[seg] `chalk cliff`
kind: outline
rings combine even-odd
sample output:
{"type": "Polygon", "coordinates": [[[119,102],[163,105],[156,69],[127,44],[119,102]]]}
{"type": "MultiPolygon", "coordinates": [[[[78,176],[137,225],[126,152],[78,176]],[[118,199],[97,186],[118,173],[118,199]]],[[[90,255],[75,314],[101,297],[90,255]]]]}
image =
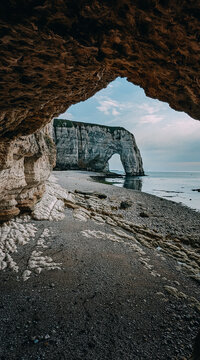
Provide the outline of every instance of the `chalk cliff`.
{"type": "Polygon", "coordinates": [[[49,176],[53,166],[55,165],[56,152],[54,143],[52,139],[50,125],[47,125],[40,131],[28,136],[22,136],[15,140],[8,140],[0,143],[0,161],[1,165],[0,178],[0,222],[7,220],[20,213],[20,211],[26,210],[32,210],[34,205],[42,195],[45,189],[45,181],[49,176]]]}
{"type": "Polygon", "coordinates": [[[127,175],[144,175],[141,155],[134,138],[133,134],[121,127],[113,127],[96,124],[89,124],[81,122],[76,122],[68,120],[54,119],[54,134],[57,151],[56,169],[84,169],[104,172],[109,170],[109,166],[108,162],[112,155],[116,153],[120,155],[122,164],[127,175]]]}
{"type": "Polygon", "coordinates": [[[37,169],[37,173],[41,173],[41,186],[46,172],[38,167],[43,164],[41,158],[49,157],[46,146],[45,155],[38,157],[35,145],[36,137],[42,139],[44,135],[32,135],[64,111],[71,105],[87,99],[106,86],[118,76],[127,78],[129,82],[141,86],[148,96],[167,102],[175,110],[184,111],[196,119],[200,119],[199,72],[200,37],[199,22],[200,6],[199,1],[175,0],[122,0],[110,1],[106,0],[76,1],[69,0],[49,1],[1,0],[0,5],[0,169],[0,219],[6,219],[6,214],[16,214],[15,201],[20,191],[27,194],[27,202],[32,202],[32,197],[28,201],[27,181],[21,179],[29,178],[29,193],[35,193],[35,183],[31,191],[31,169],[30,174],[26,163],[32,158],[32,167],[37,169]],[[32,154],[23,161],[24,153],[32,154]],[[13,156],[13,148],[18,152],[13,156]],[[27,140],[23,137],[31,135],[27,140]]]}
{"type": "MultiPolygon", "coordinates": [[[[200,78],[199,74],[200,34],[199,20],[200,14],[200,2],[195,0],[120,0],[112,1],[104,0],[78,1],[66,0],[53,1],[23,0],[0,0],[0,173],[0,220],[4,221],[15,215],[23,208],[31,208],[44,191],[44,184],[54,163],[55,150],[47,129],[37,132],[71,105],[87,99],[106,86],[118,76],[127,78],[129,82],[141,86],[148,96],[168,103],[173,109],[185,112],[195,119],[200,120],[200,78]]],[[[193,359],[199,359],[199,346],[197,345],[193,359]]]]}

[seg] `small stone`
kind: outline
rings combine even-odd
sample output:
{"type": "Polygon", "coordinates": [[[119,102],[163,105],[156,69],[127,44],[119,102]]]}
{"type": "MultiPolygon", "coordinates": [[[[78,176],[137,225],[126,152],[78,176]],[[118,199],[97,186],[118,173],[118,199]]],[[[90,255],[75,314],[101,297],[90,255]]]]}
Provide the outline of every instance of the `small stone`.
{"type": "Polygon", "coordinates": [[[106,199],[107,197],[107,195],[106,194],[98,193],[93,194],[98,197],[100,199],[106,199]]]}
{"type": "Polygon", "coordinates": [[[181,284],[179,282],[175,280],[174,283],[175,285],[179,286],[181,284]]]}
{"type": "Polygon", "coordinates": [[[122,201],[120,204],[120,209],[126,209],[132,206],[132,202],[130,201],[122,201]]]}
{"type": "Polygon", "coordinates": [[[148,216],[150,215],[145,212],[140,212],[139,215],[141,217],[146,218],[150,217],[148,216]]]}
{"type": "Polygon", "coordinates": [[[34,344],[37,344],[39,341],[38,337],[34,336],[30,338],[32,339],[30,340],[32,340],[34,344]]]}

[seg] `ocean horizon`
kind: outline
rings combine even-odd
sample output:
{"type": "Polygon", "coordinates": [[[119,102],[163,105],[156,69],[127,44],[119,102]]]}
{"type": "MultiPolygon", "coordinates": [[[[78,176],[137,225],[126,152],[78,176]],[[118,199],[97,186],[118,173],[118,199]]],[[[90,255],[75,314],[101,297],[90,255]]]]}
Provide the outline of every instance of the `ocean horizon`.
{"type": "MultiPolygon", "coordinates": [[[[200,171],[146,171],[144,176],[123,177],[121,178],[113,176],[114,177],[105,177],[104,180],[110,183],[115,186],[122,187],[132,190],[136,190],[144,192],[185,205],[197,211],[200,211],[200,192],[194,190],[200,189],[200,171]]],[[[125,175],[124,171],[112,169],[110,171],[118,174],[125,175]]]]}

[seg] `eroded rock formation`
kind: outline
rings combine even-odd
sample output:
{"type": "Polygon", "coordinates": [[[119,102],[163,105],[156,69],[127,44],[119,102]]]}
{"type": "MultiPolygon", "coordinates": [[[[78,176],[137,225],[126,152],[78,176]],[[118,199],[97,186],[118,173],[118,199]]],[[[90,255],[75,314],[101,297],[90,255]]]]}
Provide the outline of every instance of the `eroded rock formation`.
{"type": "Polygon", "coordinates": [[[144,175],[141,155],[134,138],[133,134],[121,127],[113,127],[96,124],[89,124],[81,122],[77,122],[68,120],[54,119],[54,134],[57,151],[56,169],[82,169],[105,172],[109,171],[109,166],[108,162],[114,153],[119,153],[126,175],[144,175]]]}
{"type": "Polygon", "coordinates": [[[53,166],[55,163],[55,154],[56,156],[55,146],[50,135],[49,125],[32,135],[20,137],[16,140],[8,140],[0,143],[1,155],[0,188],[0,221],[4,221],[16,215],[21,211],[27,210],[31,210],[36,202],[42,195],[45,189],[44,183],[49,176],[53,166]]]}
{"type": "MultiPolygon", "coordinates": [[[[27,193],[25,197],[29,203],[27,185],[31,194],[35,193],[35,183],[31,185],[29,170],[22,170],[37,167],[40,174],[39,167],[43,161],[35,155],[31,142],[35,143],[39,133],[26,139],[21,137],[32,134],[68,108],[72,104],[86,100],[118,76],[125,77],[131,82],[144,88],[147,95],[169,103],[173,109],[184,111],[196,119],[200,118],[199,76],[200,32],[199,23],[200,5],[199,1],[159,0],[118,0],[114,1],[102,0],[80,1],[64,0],[55,1],[19,0],[1,0],[0,5],[0,79],[0,160],[1,182],[1,214],[3,218],[17,213],[15,206],[19,193],[27,193]],[[30,155],[24,159],[37,158],[36,165],[28,165],[29,160],[23,160],[24,155],[18,155],[27,151],[30,155]],[[13,158],[13,148],[18,152],[13,158]],[[25,177],[29,180],[28,186],[25,177]]],[[[41,181],[36,181],[37,187],[43,184],[43,173],[41,181]]],[[[40,187],[38,194],[42,192],[40,187]]]]}

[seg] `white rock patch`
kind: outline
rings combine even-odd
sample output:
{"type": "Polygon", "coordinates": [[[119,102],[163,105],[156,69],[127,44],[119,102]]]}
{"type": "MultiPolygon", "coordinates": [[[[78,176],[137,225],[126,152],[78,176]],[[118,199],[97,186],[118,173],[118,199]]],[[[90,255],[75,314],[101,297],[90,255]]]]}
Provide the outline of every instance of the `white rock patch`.
{"type": "MultiPolygon", "coordinates": [[[[29,242],[34,240],[37,234],[38,230],[35,225],[30,222],[30,217],[26,216],[14,220],[4,224],[0,228],[0,270],[10,269],[15,272],[19,272],[19,265],[14,260],[12,256],[13,253],[17,253],[19,246],[24,246],[29,242]]],[[[43,251],[48,248],[48,242],[51,235],[49,229],[45,228],[37,241],[37,243],[29,258],[27,263],[27,267],[24,271],[22,275],[23,280],[26,281],[31,275],[32,271],[38,274],[43,270],[61,269],[61,264],[54,262],[50,256],[43,255],[43,251]]]]}
{"type": "Polygon", "coordinates": [[[24,219],[25,223],[22,225],[23,218],[11,221],[2,225],[0,228],[0,270],[4,270],[5,268],[9,268],[18,273],[19,268],[13,259],[11,255],[13,253],[17,253],[17,249],[19,245],[24,245],[29,242],[31,238],[34,238],[37,231],[37,229],[32,223],[27,223],[28,219],[26,216],[24,219]]]}
{"type": "Polygon", "coordinates": [[[88,230],[81,231],[82,235],[88,238],[92,238],[105,239],[115,242],[123,244],[129,247],[140,256],[139,257],[141,263],[144,267],[145,269],[149,271],[152,276],[156,277],[160,277],[160,274],[156,271],[154,270],[154,266],[151,264],[149,264],[150,260],[146,255],[145,251],[140,246],[138,241],[132,236],[119,229],[113,229],[114,234],[109,233],[105,233],[105,232],[87,229],[88,230]],[[134,242],[133,243],[129,241],[126,240],[131,240],[134,242]]]}
{"type": "Polygon", "coordinates": [[[50,233],[49,229],[45,228],[43,232],[37,242],[37,246],[35,248],[32,252],[30,257],[28,261],[27,269],[24,271],[22,276],[24,281],[28,280],[32,274],[32,270],[35,274],[40,274],[42,270],[53,270],[58,269],[56,270],[61,270],[61,263],[57,263],[53,261],[53,259],[49,256],[44,255],[42,250],[48,248],[47,241],[48,241],[51,234],[50,233]]]}
{"type": "Polygon", "coordinates": [[[46,187],[45,192],[41,200],[36,204],[34,209],[32,213],[32,217],[37,220],[57,220],[55,221],[61,220],[65,217],[64,213],[65,203],[75,203],[75,201],[73,195],[56,183],[56,179],[52,175],[46,183],[46,187]]]}

